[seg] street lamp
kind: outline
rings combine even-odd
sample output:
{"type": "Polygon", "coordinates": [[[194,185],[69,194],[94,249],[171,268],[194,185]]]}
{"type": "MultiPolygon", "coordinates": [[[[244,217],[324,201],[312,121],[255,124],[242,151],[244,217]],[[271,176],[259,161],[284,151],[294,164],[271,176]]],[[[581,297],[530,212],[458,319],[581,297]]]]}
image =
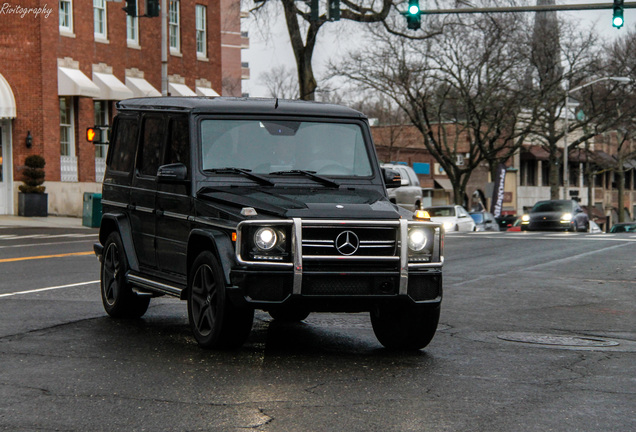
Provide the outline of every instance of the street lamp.
{"type": "MultiPolygon", "coordinates": [[[[584,88],[602,81],[612,80],[621,83],[629,83],[633,80],[628,77],[602,77],[585,84],[566,91],[565,106],[565,114],[564,144],[563,169],[564,180],[563,195],[564,200],[568,199],[569,180],[568,165],[568,143],[567,143],[569,123],[569,114],[568,110],[569,102],[569,95],[570,93],[584,88]]],[[[591,206],[591,203],[587,204],[591,206]]]]}

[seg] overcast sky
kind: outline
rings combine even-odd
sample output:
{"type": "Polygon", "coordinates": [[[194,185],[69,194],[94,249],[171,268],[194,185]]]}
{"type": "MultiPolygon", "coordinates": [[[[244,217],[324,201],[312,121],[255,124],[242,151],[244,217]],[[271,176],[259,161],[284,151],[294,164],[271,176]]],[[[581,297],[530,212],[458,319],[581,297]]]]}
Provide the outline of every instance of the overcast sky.
{"type": "MultiPolygon", "coordinates": [[[[263,31],[252,18],[246,19],[242,24],[243,31],[249,31],[250,48],[242,52],[242,61],[250,63],[250,79],[243,81],[243,92],[249,93],[251,97],[268,96],[266,88],[260,84],[260,77],[264,73],[279,65],[285,65],[295,71],[295,62],[281,8],[281,14],[276,18],[270,17],[268,22],[267,31],[263,31]]],[[[334,23],[329,23],[321,28],[317,47],[314,53],[313,64],[315,74],[319,78],[324,74],[326,65],[330,59],[345,55],[355,45],[360,46],[365,42],[360,35],[360,24],[350,22],[344,20],[334,23]]],[[[612,9],[568,12],[559,12],[559,14],[575,19],[580,19],[583,25],[593,26],[604,38],[614,38],[626,33],[630,29],[636,28],[636,9],[626,9],[624,15],[626,24],[623,28],[617,29],[611,26],[612,9]]],[[[608,0],[568,0],[556,2],[560,4],[612,3],[608,0]]],[[[536,4],[533,0],[527,4],[536,4]]],[[[421,4],[424,9],[424,0],[421,4]]]]}

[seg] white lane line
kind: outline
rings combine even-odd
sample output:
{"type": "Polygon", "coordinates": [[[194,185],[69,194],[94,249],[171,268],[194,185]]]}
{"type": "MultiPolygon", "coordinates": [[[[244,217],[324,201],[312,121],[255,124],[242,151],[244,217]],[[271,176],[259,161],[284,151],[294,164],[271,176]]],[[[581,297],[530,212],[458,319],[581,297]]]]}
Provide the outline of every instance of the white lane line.
{"type": "Polygon", "coordinates": [[[25,291],[22,291],[10,293],[0,294],[0,298],[20,295],[24,295],[29,294],[61,289],[76,287],[80,286],[96,284],[100,282],[98,279],[94,281],[90,281],[72,284],[63,285],[43,288],[25,291]]]}

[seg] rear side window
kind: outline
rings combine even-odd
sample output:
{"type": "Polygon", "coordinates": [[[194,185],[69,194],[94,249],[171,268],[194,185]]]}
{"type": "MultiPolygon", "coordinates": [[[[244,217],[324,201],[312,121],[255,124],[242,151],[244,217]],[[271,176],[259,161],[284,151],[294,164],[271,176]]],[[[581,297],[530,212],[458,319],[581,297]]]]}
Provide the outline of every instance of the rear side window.
{"type": "Polygon", "coordinates": [[[142,134],[137,162],[137,167],[140,174],[146,176],[156,176],[160,164],[162,149],[166,134],[166,119],[162,116],[148,115],[143,117],[143,125],[142,134]]]}
{"type": "Polygon", "coordinates": [[[182,163],[190,170],[190,150],[189,129],[188,118],[184,116],[170,118],[169,139],[166,149],[165,163],[167,164],[178,163],[182,163]]]}
{"type": "Polygon", "coordinates": [[[139,128],[137,118],[133,117],[123,117],[118,120],[115,137],[111,145],[111,154],[109,166],[111,170],[123,172],[131,172],[133,165],[139,128]]]}

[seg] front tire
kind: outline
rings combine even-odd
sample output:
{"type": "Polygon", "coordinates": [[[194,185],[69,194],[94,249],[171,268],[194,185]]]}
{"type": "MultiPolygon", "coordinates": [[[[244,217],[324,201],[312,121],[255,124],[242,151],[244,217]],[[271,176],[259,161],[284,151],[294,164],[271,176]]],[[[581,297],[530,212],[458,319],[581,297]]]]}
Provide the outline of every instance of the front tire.
{"type": "Polygon", "coordinates": [[[148,308],[150,300],[150,297],[139,296],[132,291],[131,287],[127,284],[126,277],[129,267],[120,234],[117,232],[113,232],[108,236],[104,246],[104,253],[102,259],[100,276],[102,301],[105,310],[111,317],[118,318],[139,318],[144,315],[148,308]]]}
{"type": "Polygon", "coordinates": [[[254,313],[253,309],[233,306],[226,296],[226,288],[221,267],[214,255],[208,251],[203,251],[195,260],[191,268],[187,301],[190,327],[198,344],[203,348],[238,348],[245,342],[251,331],[254,313]]]}
{"type": "Polygon", "coordinates": [[[375,334],[380,343],[388,349],[397,350],[418,350],[427,346],[434,337],[439,320],[440,312],[440,306],[418,305],[381,304],[374,310],[370,314],[372,326],[375,334]]]}

